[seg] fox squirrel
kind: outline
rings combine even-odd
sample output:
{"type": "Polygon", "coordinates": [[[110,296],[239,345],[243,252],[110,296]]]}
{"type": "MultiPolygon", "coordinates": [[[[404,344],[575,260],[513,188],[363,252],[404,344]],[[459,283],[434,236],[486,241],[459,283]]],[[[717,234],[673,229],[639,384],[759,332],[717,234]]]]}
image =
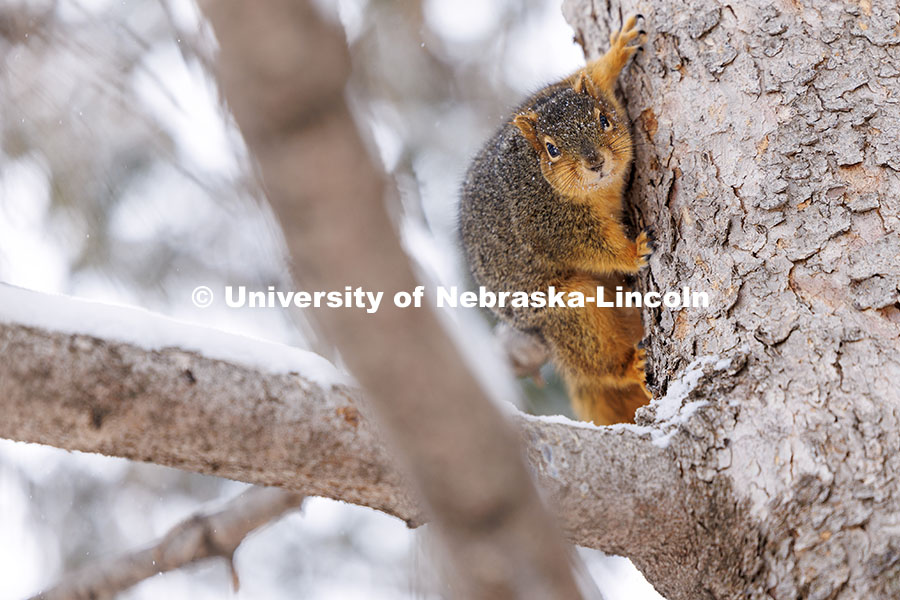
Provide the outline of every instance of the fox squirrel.
{"type": "MultiPolygon", "coordinates": [[[[546,291],[551,286],[567,292],[579,291],[592,298],[600,284],[609,290],[624,282],[624,274],[634,274],[645,265],[650,250],[645,232],[632,241],[626,235],[621,221],[624,187],[634,152],[626,113],[613,92],[618,75],[638,47],[628,43],[646,33],[635,28],[639,15],[634,15],[610,38],[611,46],[605,55],[563,80],[543,88],[520,106],[512,120],[501,127],[474,159],[463,183],[459,227],[465,255],[476,282],[493,291],[546,291]]],[[[499,318],[519,330],[535,334],[548,343],[555,364],[566,383],[576,416],[600,425],[633,420],[635,410],[651,400],[645,384],[644,351],[637,347],[644,333],[638,308],[600,307],[587,303],[585,307],[494,308],[499,318]]]]}

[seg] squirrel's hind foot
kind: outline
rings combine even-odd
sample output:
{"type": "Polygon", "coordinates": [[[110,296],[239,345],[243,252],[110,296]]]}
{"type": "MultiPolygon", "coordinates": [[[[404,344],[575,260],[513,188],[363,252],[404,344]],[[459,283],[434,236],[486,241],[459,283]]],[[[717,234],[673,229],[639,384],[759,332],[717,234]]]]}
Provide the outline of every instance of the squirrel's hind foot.
{"type": "Polygon", "coordinates": [[[648,259],[653,251],[653,243],[646,231],[642,231],[637,237],[635,241],[638,270],[639,269],[646,267],[648,263],[648,259]]]}
{"type": "MultiPolygon", "coordinates": [[[[624,379],[640,384],[646,392],[646,351],[636,346],[633,360],[626,370],[624,375],[624,379]]],[[[648,391],[648,398],[650,396],[648,391]]]]}

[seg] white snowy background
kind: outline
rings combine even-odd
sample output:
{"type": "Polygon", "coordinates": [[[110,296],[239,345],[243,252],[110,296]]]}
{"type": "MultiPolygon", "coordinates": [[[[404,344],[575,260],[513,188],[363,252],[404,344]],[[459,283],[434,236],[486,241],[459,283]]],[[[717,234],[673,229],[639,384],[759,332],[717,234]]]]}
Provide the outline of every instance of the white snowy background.
{"type": "MultiPolygon", "coordinates": [[[[278,310],[226,309],[221,302],[201,311],[191,303],[190,292],[197,285],[289,286],[278,229],[251,176],[241,138],[221,109],[215,85],[205,69],[215,44],[189,0],[0,0],[0,17],[17,14],[25,35],[0,38],[0,281],[32,290],[142,308],[203,326],[304,347],[303,334],[278,310]]],[[[368,122],[382,160],[399,184],[407,214],[402,228],[409,250],[436,279],[453,284],[464,277],[454,241],[456,190],[469,158],[521,97],[583,64],[582,55],[560,13],[559,0],[422,0],[421,12],[395,13],[376,0],[341,0],[338,5],[359,72],[351,98],[361,120],[368,122]]],[[[243,484],[122,460],[0,440],[0,599],[27,597],[56,580],[65,570],[147,544],[197,509],[213,508],[245,489],[243,484]]],[[[369,509],[313,498],[298,512],[248,538],[235,557],[243,587],[233,592],[225,565],[219,562],[154,577],[125,593],[126,599],[175,598],[438,598],[427,531],[410,532],[400,521],[369,509]]],[[[626,560],[584,550],[586,563],[609,600],[660,598],[626,560]]],[[[0,285],[0,316],[23,322],[84,323],[82,308],[66,308],[0,285]]],[[[558,385],[542,393],[525,384],[519,388],[529,409],[545,413],[566,410],[558,385]]],[[[127,336],[150,343],[162,329],[133,327],[127,336]]],[[[137,320],[152,326],[151,315],[137,320]]]]}

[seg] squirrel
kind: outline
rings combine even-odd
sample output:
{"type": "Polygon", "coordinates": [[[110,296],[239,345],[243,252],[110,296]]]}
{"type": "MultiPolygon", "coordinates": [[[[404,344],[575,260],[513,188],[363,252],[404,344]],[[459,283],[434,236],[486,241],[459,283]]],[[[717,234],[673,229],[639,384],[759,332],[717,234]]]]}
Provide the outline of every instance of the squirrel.
{"type": "MultiPolygon", "coordinates": [[[[651,251],[646,233],[640,233],[634,241],[627,237],[621,220],[626,179],[634,153],[626,112],[613,91],[619,74],[639,46],[628,43],[647,34],[635,27],[641,15],[633,15],[610,38],[610,48],[603,56],[566,78],[535,93],[516,110],[513,118],[501,127],[474,158],[463,182],[459,216],[459,228],[464,254],[476,283],[493,291],[547,291],[549,287],[594,297],[599,285],[610,290],[646,265],[651,251]]],[[[635,410],[651,400],[645,382],[645,351],[638,346],[644,335],[639,308],[603,307],[588,303],[583,307],[506,307],[493,309],[499,319],[521,331],[536,335],[549,345],[554,363],[565,382],[576,417],[600,425],[633,421],[635,410]]]]}

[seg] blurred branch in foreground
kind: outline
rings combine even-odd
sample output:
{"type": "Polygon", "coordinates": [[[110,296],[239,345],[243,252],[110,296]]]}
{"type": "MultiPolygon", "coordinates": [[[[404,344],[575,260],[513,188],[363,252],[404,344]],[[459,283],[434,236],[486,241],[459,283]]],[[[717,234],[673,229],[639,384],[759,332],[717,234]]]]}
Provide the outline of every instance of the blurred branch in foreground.
{"type": "MultiPolygon", "coordinates": [[[[389,304],[371,316],[362,311],[320,310],[316,316],[368,393],[391,448],[425,502],[447,547],[456,594],[469,598],[580,598],[572,572],[572,552],[562,542],[525,466],[517,436],[468,371],[456,348],[429,309],[402,309],[389,304]]],[[[309,3],[282,0],[250,4],[233,1],[201,3],[220,43],[218,79],[250,150],[257,158],[269,200],[280,220],[294,263],[294,276],[315,290],[341,289],[348,284],[389,294],[414,288],[417,282],[385,208],[385,178],[372,163],[343,98],[350,66],[344,33],[325,22],[309,3]]]]}

